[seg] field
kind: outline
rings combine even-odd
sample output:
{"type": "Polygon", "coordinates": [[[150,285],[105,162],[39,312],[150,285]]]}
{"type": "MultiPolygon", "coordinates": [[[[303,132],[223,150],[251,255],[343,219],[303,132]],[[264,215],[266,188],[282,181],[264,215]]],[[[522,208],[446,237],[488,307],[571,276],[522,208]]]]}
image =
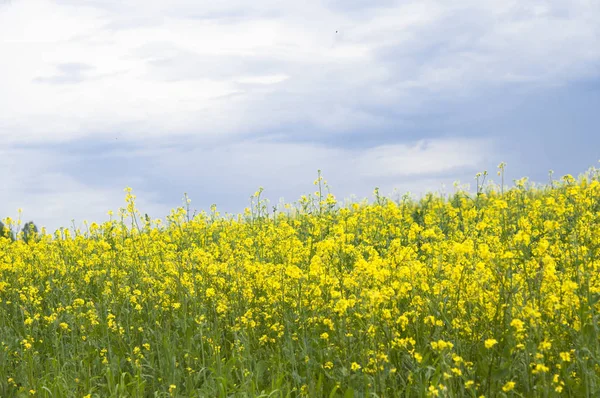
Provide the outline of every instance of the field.
{"type": "MultiPolygon", "coordinates": [[[[395,201],[376,192],[372,202],[338,204],[319,173],[314,192],[287,206],[272,209],[257,191],[243,215],[225,217],[214,208],[194,215],[186,202],[161,222],[138,213],[132,192],[128,188],[124,207],[103,224],[90,223],[82,231],[64,229],[52,234],[43,231],[29,239],[0,238],[0,397],[30,396],[57,397],[396,397],[461,397],[600,396],[600,170],[592,169],[577,179],[567,176],[538,187],[521,178],[510,188],[483,184],[481,174],[475,195],[459,190],[449,195],[429,194],[418,200],[406,196],[395,201]]],[[[17,233],[19,221],[5,219],[5,224],[17,233]]]]}

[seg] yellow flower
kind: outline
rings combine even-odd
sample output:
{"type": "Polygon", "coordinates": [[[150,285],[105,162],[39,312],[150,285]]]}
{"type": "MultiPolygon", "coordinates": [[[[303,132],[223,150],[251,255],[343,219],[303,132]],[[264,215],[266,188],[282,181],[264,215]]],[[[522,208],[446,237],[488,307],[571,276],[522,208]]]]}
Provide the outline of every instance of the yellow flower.
{"type": "Polygon", "coordinates": [[[492,347],[498,343],[499,342],[495,339],[488,339],[486,340],[485,340],[484,344],[487,349],[491,349],[492,347]]]}
{"type": "Polygon", "coordinates": [[[440,390],[439,390],[432,385],[430,385],[428,389],[428,395],[431,397],[439,397],[440,393],[440,390]]]}
{"type": "Polygon", "coordinates": [[[538,349],[541,351],[546,351],[550,349],[552,345],[549,341],[545,340],[544,339],[539,345],[538,349]]]}
{"type": "Polygon", "coordinates": [[[451,349],[454,347],[453,343],[444,341],[445,340],[439,340],[436,342],[432,342],[430,343],[432,348],[435,350],[440,351],[442,351],[446,349],[451,349]]]}
{"type": "Polygon", "coordinates": [[[511,381],[508,381],[502,388],[502,389],[504,392],[508,392],[514,389],[515,385],[515,382],[511,381]]]}
{"type": "MultiPolygon", "coordinates": [[[[200,363],[212,369],[228,354],[267,358],[261,367],[251,361],[231,370],[247,379],[256,375],[248,369],[264,368],[265,376],[294,358],[307,359],[305,378],[291,394],[300,396],[319,395],[310,380],[326,369],[340,376],[345,368],[354,377],[366,377],[365,386],[381,397],[389,380],[397,380],[396,387],[439,397],[479,391],[488,372],[474,365],[494,353],[501,363],[527,355],[530,374],[545,391],[568,392],[567,384],[580,385],[588,375],[570,368],[575,359],[588,363],[594,358],[579,347],[576,337],[587,323],[576,309],[600,293],[599,262],[596,257],[600,170],[594,170],[577,180],[571,176],[552,181],[550,190],[529,186],[527,178],[518,180],[514,189],[481,184],[486,172],[477,174],[477,195],[458,188],[456,195],[429,195],[423,199],[388,200],[377,191],[375,201],[350,202],[342,208],[319,174],[318,195],[305,195],[293,205],[269,207],[260,190],[238,217],[220,217],[215,204],[210,211],[191,214],[186,195],[183,206],[175,209],[162,221],[139,214],[131,188],[125,190],[127,204],[102,224],[84,222],[83,231],[72,228],[40,233],[35,241],[26,242],[17,220],[5,220],[0,239],[0,318],[8,322],[0,339],[0,353],[11,363],[38,366],[40,354],[59,358],[58,367],[70,370],[79,353],[98,347],[101,367],[128,365],[137,371],[156,365],[158,359],[147,341],[164,342],[175,329],[198,338],[197,344],[173,347],[174,367],[189,377],[202,375],[200,363]],[[444,363],[434,379],[424,381],[418,371],[429,362],[444,363]],[[507,330],[498,335],[497,314],[507,314],[507,330]],[[399,366],[404,355],[415,359],[411,371],[399,366]],[[474,337],[485,344],[476,351],[466,350],[474,337]],[[527,300],[523,292],[528,292],[535,285],[536,300],[527,300]],[[56,347],[64,347],[66,355],[55,355],[56,347]],[[505,289],[517,292],[509,301],[505,289]],[[585,295],[580,287],[582,276],[586,282],[585,295]],[[561,335],[564,328],[578,333],[561,335]]],[[[34,384],[23,385],[22,374],[10,375],[7,367],[2,382],[16,394],[25,395],[34,384]]],[[[157,379],[169,397],[186,391],[169,384],[180,378],[157,379]]],[[[519,389],[519,380],[506,379],[496,387],[504,395],[519,389]]],[[[80,396],[88,393],[89,377],[73,374],[80,396]]],[[[600,374],[600,365],[592,366],[590,375],[600,374]]],[[[91,394],[106,395],[104,386],[91,394]]],[[[231,385],[243,395],[244,385],[231,385]]],[[[506,178],[503,164],[498,171],[506,178]]]]}
{"type": "Polygon", "coordinates": [[[428,394],[429,396],[438,397],[439,395],[439,390],[432,385],[431,384],[428,388],[428,394]]]}
{"type": "Polygon", "coordinates": [[[570,362],[571,360],[571,356],[569,352],[561,352],[560,355],[561,360],[565,362],[570,362]]]}
{"type": "Polygon", "coordinates": [[[534,374],[541,373],[545,373],[549,371],[550,369],[546,366],[543,364],[536,364],[533,369],[532,372],[534,374]]]}
{"type": "Polygon", "coordinates": [[[510,325],[516,329],[518,331],[522,331],[524,328],[524,322],[521,320],[516,318],[511,321],[510,325]]]}
{"type": "Polygon", "coordinates": [[[462,375],[462,371],[459,368],[453,367],[451,370],[455,375],[460,376],[462,375]]]}

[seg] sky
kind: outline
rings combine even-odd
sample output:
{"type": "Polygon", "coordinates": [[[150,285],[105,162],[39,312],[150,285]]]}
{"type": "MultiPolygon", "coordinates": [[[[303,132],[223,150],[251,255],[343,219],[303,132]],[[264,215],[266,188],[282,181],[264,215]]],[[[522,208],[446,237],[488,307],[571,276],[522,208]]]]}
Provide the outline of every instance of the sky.
{"type": "Polygon", "coordinates": [[[132,187],[141,210],[159,219],[181,204],[185,192],[192,199],[192,209],[207,210],[213,203],[224,213],[238,213],[249,204],[249,198],[260,186],[271,203],[292,202],[311,191],[319,168],[337,199],[371,197],[375,186],[385,195],[454,192],[453,182],[475,185],[475,173],[487,170],[495,182],[498,163],[507,162],[507,181],[526,176],[535,181],[546,182],[549,169],[559,175],[582,173],[600,160],[600,0],[454,0],[309,0],[299,1],[107,0],[0,0],[0,218],[21,216],[51,230],[87,221],[105,221],[107,212],[124,206],[125,187],[132,187]]]}

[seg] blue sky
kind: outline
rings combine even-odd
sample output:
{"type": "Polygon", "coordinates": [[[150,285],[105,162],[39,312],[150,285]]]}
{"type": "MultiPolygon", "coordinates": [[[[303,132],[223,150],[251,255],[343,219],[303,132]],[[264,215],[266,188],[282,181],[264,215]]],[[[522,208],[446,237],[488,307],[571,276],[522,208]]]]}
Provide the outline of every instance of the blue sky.
{"type": "Polygon", "coordinates": [[[133,186],[142,211],[163,218],[188,192],[194,208],[203,210],[215,202],[222,211],[240,212],[260,185],[271,202],[292,201],[313,190],[312,182],[320,168],[338,198],[369,196],[376,185],[384,194],[452,190],[452,182],[473,183],[477,171],[489,170],[494,178],[497,163],[508,162],[508,179],[524,177],[546,182],[548,170],[577,175],[600,160],[600,3],[595,0],[510,1],[490,0],[321,1],[287,2],[276,1],[100,0],[14,0],[0,3],[0,217],[15,217],[20,207],[24,218],[53,229],[87,220],[105,220],[107,211],[123,206],[123,188],[133,186]]]}

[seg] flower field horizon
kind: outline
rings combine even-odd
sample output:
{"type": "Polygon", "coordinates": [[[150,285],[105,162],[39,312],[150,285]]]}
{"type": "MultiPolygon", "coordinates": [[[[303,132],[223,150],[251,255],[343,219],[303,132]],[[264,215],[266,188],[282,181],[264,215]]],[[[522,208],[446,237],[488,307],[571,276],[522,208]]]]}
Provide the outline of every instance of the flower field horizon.
{"type": "MultiPolygon", "coordinates": [[[[242,215],[223,217],[214,206],[210,212],[190,213],[189,200],[161,221],[140,214],[131,188],[126,190],[125,207],[107,222],[86,224],[85,231],[60,229],[51,234],[43,230],[28,239],[17,233],[15,239],[0,236],[0,397],[95,397],[550,397],[557,396],[596,397],[600,395],[600,169],[592,168],[578,178],[568,175],[538,187],[522,178],[512,188],[484,184],[487,173],[478,174],[475,194],[459,190],[447,197],[430,193],[417,200],[406,195],[396,201],[374,192],[374,200],[340,205],[319,173],[316,192],[282,208],[270,208],[258,190],[242,215]]],[[[16,221],[5,219],[6,228],[18,228],[16,221]]]]}

